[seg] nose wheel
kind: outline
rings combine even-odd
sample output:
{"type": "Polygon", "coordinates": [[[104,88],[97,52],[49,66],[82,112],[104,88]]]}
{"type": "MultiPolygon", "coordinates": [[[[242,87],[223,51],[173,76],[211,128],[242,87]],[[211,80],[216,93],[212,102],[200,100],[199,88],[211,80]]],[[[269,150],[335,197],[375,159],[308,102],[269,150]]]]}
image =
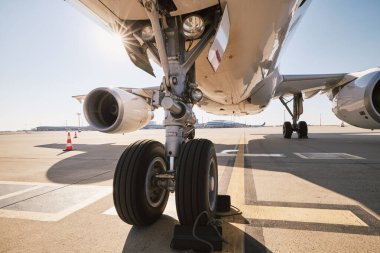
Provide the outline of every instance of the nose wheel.
{"type": "MultiPolygon", "coordinates": [[[[160,187],[155,180],[157,175],[167,173],[167,168],[165,160],[165,150],[163,145],[157,141],[149,140],[142,140],[129,145],[119,159],[115,172],[113,186],[113,194],[114,204],[119,217],[125,222],[132,225],[143,226],[150,225],[160,218],[167,204],[169,191],[164,187],[160,187]]],[[[176,180],[175,189],[176,204],[179,221],[182,225],[193,225],[200,214],[206,211],[207,215],[200,217],[198,225],[206,225],[208,220],[207,217],[213,217],[216,213],[218,193],[218,170],[216,154],[213,143],[205,139],[193,139],[184,144],[179,158],[175,180],[176,180]]]]}
{"type": "MultiPolygon", "coordinates": [[[[206,211],[209,218],[215,215],[217,205],[218,185],[218,174],[217,161],[214,146],[211,141],[204,139],[194,139],[196,140],[191,140],[184,144],[180,157],[177,169],[176,182],[176,202],[177,212],[179,220],[182,225],[193,225],[198,216],[203,212],[206,211]]],[[[205,225],[207,222],[207,218],[203,214],[199,221],[198,225],[205,225]]]]}
{"type": "Polygon", "coordinates": [[[165,151],[164,147],[160,142],[149,140],[143,140],[134,143],[127,147],[118,162],[115,172],[113,184],[113,198],[115,207],[119,217],[125,222],[132,225],[143,226],[150,225],[160,218],[166,206],[169,192],[165,189],[158,186],[155,182],[155,175],[166,172],[165,151]]]}

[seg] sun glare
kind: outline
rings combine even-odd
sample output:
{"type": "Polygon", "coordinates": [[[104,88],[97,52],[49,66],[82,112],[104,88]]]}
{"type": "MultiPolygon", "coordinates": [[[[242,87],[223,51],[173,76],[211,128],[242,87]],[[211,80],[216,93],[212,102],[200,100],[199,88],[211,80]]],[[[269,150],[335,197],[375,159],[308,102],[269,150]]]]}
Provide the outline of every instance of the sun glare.
{"type": "Polygon", "coordinates": [[[109,38],[110,36],[110,44],[113,46],[121,47],[125,46],[123,44],[123,40],[122,36],[119,33],[115,32],[111,32],[109,38]]]}
{"type": "Polygon", "coordinates": [[[92,41],[92,43],[95,43],[100,52],[110,58],[115,59],[124,59],[127,53],[125,49],[134,49],[129,46],[135,45],[139,47],[141,46],[134,35],[134,33],[139,33],[139,31],[129,29],[118,24],[116,23],[110,25],[110,29],[102,29],[99,27],[94,34],[92,41]]]}
{"type": "Polygon", "coordinates": [[[97,31],[93,40],[93,43],[96,43],[97,47],[99,51],[108,56],[114,59],[120,57],[125,57],[125,45],[123,42],[124,40],[122,34],[117,31],[113,29],[111,30],[113,31],[102,29],[97,30],[97,31]]]}

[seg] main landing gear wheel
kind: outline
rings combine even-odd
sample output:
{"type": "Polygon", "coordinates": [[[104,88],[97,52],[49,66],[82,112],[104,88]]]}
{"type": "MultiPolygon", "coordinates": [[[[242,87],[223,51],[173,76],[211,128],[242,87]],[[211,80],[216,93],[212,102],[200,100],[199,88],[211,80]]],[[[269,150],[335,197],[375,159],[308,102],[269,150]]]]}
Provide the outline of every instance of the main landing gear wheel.
{"type": "Polygon", "coordinates": [[[145,226],[153,223],[160,218],[166,206],[168,198],[168,191],[157,186],[154,182],[154,175],[166,171],[165,152],[164,146],[160,142],[149,140],[142,140],[134,143],[127,147],[118,162],[114,176],[113,187],[113,198],[115,207],[119,216],[123,221],[132,225],[145,226]]]}
{"type": "Polygon", "coordinates": [[[284,122],[283,129],[283,137],[287,139],[290,139],[292,135],[292,132],[297,132],[299,140],[300,139],[307,139],[308,137],[308,127],[306,122],[304,121],[298,121],[303,112],[303,98],[302,93],[298,93],[293,95],[293,99],[287,101],[282,97],[279,98],[281,102],[285,107],[291,116],[292,118],[292,124],[289,122],[284,122]],[[293,101],[293,111],[291,111],[288,105],[289,101],[293,101]]]}
{"type": "Polygon", "coordinates": [[[298,134],[298,138],[302,138],[304,139],[308,138],[308,127],[306,122],[304,121],[300,121],[298,124],[298,128],[297,132],[298,134]]]}
{"type": "Polygon", "coordinates": [[[293,131],[293,130],[292,126],[290,122],[284,122],[283,127],[283,137],[287,139],[290,139],[292,135],[293,131]]]}
{"type": "MultiPolygon", "coordinates": [[[[218,174],[217,161],[214,146],[211,141],[204,139],[189,140],[185,145],[184,143],[177,168],[176,179],[176,192],[175,190],[177,212],[179,220],[182,225],[193,225],[198,216],[201,212],[206,211],[209,217],[213,216],[216,212],[218,189],[218,174]]],[[[207,223],[207,219],[205,215],[202,215],[199,220],[199,225],[204,225],[207,223]]]]}

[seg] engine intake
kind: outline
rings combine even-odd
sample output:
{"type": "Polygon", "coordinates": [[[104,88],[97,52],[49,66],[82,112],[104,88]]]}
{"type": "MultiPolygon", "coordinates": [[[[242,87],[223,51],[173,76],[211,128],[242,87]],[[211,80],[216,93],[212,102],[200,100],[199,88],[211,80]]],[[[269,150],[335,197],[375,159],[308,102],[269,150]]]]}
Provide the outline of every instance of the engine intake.
{"type": "Polygon", "coordinates": [[[355,80],[340,89],[335,96],[333,100],[333,111],[339,119],[358,127],[370,129],[380,129],[380,69],[375,69],[364,74],[355,80]]]}
{"type": "Polygon", "coordinates": [[[377,113],[380,114],[380,79],[375,86],[372,93],[372,102],[377,113]]]}
{"type": "Polygon", "coordinates": [[[136,131],[146,125],[153,117],[153,113],[150,105],[146,102],[144,98],[118,88],[97,88],[89,93],[86,97],[84,103],[84,114],[90,125],[99,131],[107,133],[124,133],[136,131]]]}

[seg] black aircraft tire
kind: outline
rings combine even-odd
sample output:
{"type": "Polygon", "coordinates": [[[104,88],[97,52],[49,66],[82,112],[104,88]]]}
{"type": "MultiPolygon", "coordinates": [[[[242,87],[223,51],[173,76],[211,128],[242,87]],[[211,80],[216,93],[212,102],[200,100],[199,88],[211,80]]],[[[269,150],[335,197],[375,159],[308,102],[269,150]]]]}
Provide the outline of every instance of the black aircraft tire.
{"type": "MultiPolygon", "coordinates": [[[[178,164],[176,176],[176,192],[175,190],[177,212],[179,220],[182,225],[193,225],[195,221],[201,212],[206,211],[208,216],[211,217],[215,215],[217,205],[218,185],[218,175],[217,160],[213,143],[211,141],[204,139],[195,139],[187,142],[183,147],[178,164]]],[[[206,215],[202,215],[199,221],[198,225],[204,225],[207,223],[207,219],[206,215]]]]}
{"type": "Polygon", "coordinates": [[[160,218],[166,206],[169,194],[168,191],[157,187],[152,184],[152,175],[156,173],[166,171],[165,152],[164,147],[160,142],[149,140],[142,140],[129,145],[123,153],[119,160],[115,171],[113,185],[113,199],[116,210],[120,218],[125,222],[132,225],[143,226],[150,225],[160,218]]]}
{"type": "Polygon", "coordinates": [[[287,139],[290,139],[292,135],[293,131],[293,129],[291,123],[287,121],[288,122],[284,122],[283,127],[283,137],[287,139]]]}
{"type": "Polygon", "coordinates": [[[308,138],[308,127],[306,122],[304,121],[300,121],[298,124],[298,138],[308,138]]]}

